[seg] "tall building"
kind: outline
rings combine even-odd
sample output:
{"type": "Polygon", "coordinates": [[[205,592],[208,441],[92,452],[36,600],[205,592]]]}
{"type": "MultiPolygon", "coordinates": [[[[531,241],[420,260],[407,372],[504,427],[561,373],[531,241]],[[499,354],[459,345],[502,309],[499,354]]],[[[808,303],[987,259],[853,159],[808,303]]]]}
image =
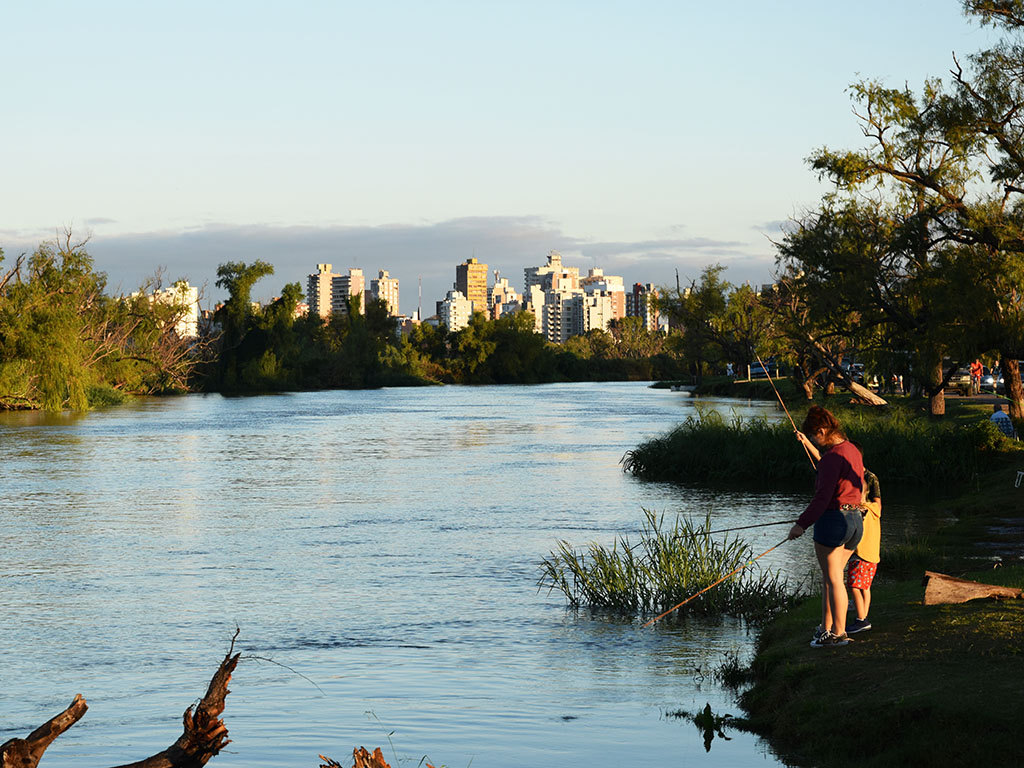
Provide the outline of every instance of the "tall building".
{"type": "Polygon", "coordinates": [[[617,276],[605,275],[602,269],[593,268],[588,271],[588,275],[580,280],[580,285],[587,294],[607,294],[611,304],[610,319],[620,319],[626,316],[626,296],[622,277],[617,276]]]}
{"type": "Polygon", "coordinates": [[[323,318],[327,317],[331,314],[332,298],[332,281],[335,276],[332,272],[332,264],[326,263],[317,265],[317,273],[309,275],[307,279],[307,302],[310,314],[316,314],[323,318]]]}
{"type": "Polygon", "coordinates": [[[353,297],[359,297],[360,313],[365,313],[364,299],[365,279],[362,270],[357,268],[350,268],[346,274],[333,275],[331,283],[331,311],[344,315],[348,315],[348,300],[353,297]]]}
{"type": "Polygon", "coordinates": [[[454,288],[473,304],[473,311],[488,314],[488,277],[487,264],[478,262],[477,258],[471,258],[462,264],[456,265],[456,280],[454,288]]]}
{"type": "Polygon", "coordinates": [[[545,290],[552,290],[553,281],[560,278],[570,280],[573,288],[579,287],[579,269],[575,267],[563,267],[562,258],[559,252],[552,250],[547,257],[547,265],[539,267],[529,267],[524,269],[525,280],[524,287],[524,296],[531,295],[531,286],[538,286],[545,290]]]}
{"type": "Polygon", "coordinates": [[[150,301],[173,306],[177,312],[174,321],[174,329],[179,338],[184,339],[196,338],[199,334],[199,303],[198,288],[191,286],[186,280],[179,280],[170,287],[156,291],[150,296],[150,301]]]}
{"type": "Polygon", "coordinates": [[[523,297],[513,289],[506,278],[497,279],[497,275],[491,294],[491,310],[490,315],[492,319],[497,319],[506,314],[520,310],[523,305],[523,297]]]}
{"type": "Polygon", "coordinates": [[[380,270],[377,278],[371,280],[371,292],[373,298],[384,302],[387,306],[389,316],[396,317],[400,315],[399,308],[399,280],[396,278],[390,278],[387,270],[380,270]]]}
{"type": "Polygon", "coordinates": [[[460,291],[454,290],[448,292],[447,297],[437,304],[439,321],[448,327],[449,331],[454,332],[467,327],[474,311],[472,302],[465,297],[460,291]]]}
{"type": "Polygon", "coordinates": [[[630,293],[626,294],[626,316],[636,316],[642,318],[646,329],[652,331],[657,331],[659,327],[659,315],[656,305],[657,291],[653,284],[647,284],[635,283],[630,293]]]}

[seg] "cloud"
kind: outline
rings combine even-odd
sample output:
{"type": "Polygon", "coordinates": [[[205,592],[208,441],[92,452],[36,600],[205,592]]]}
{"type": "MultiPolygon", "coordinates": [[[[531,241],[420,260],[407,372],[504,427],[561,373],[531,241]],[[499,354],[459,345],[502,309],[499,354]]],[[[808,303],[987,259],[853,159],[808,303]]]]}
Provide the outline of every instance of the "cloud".
{"type": "Polygon", "coordinates": [[[335,272],[360,267],[369,281],[382,269],[401,280],[401,311],[411,313],[419,305],[418,284],[422,279],[422,310],[432,315],[434,304],[453,286],[456,265],[473,256],[504,276],[518,289],[522,289],[524,267],[545,264],[549,250],[560,251],[567,266],[578,266],[584,275],[590,267],[602,267],[606,274],[621,275],[628,286],[635,282],[674,285],[676,269],[683,277],[694,278],[710,263],[721,263],[728,268],[726,278],[733,282],[766,282],[773,263],[768,243],[719,240],[701,237],[631,241],[592,241],[568,234],[556,223],[537,216],[461,217],[439,222],[397,223],[373,226],[289,226],[208,224],[184,230],[113,235],[95,234],[87,246],[97,269],[107,273],[110,292],[130,292],[163,267],[166,280],[183,278],[204,289],[205,300],[212,303],[225,297],[224,292],[215,286],[217,266],[230,261],[252,262],[259,259],[274,265],[275,275],[263,279],[254,287],[254,298],[265,300],[279,294],[285,283],[298,282],[305,288],[306,278],[321,263],[332,263],[335,272]]]}

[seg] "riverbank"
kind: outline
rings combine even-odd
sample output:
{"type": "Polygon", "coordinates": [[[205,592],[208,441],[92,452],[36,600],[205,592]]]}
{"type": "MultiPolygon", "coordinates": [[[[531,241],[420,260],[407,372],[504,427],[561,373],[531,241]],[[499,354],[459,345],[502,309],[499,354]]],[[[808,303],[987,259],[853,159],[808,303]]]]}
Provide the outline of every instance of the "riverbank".
{"type": "Polygon", "coordinates": [[[864,766],[951,764],[961,766],[1021,765],[1024,761],[1019,743],[1020,682],[1024,677],[1024,600],[977,600],[957,605],[923,606],[923,570],[933,570],[987,583],[1024,588],[1024,487],[1014,488],[1015,469],[1024,469],[1024,450],[997,457],[969,491],[941,503],[959,520],[927,541],[910,542],[888,562],[885,551],[873,595],[870,630],[855,635],[850,646],[828,650],[809,648],[811,632],[820,619],[820,600],[813,596],[769,624],[762,632],[750,670],[752,686],[740,697],[751,728],[765,737],[787,761],[799,766],[824,766],[851,763],[864,766]],[[898,572],[900,580],[885,579],[886,570],[898,572]]]}

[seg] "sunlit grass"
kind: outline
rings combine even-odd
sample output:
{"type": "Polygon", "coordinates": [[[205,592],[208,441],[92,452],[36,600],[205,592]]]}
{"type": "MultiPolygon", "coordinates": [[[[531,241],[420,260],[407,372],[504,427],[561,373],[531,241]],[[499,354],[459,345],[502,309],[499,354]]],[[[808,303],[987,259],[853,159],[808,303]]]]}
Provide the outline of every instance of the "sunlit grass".
{"type": "MultiPolygon", "coordinates": [[[[804,481],[813,473],[811,463],[795,438],[789,421],[769,423],[762,417],[744,419],[735,412],[727,417],[716,410],[698,405],[694,414],[665,435],[648,440],[625,454],[622,461],[624,470],[640,478],[691,483],[727,483],[775,484],[804,481]]],[[[864,452],[865,464],[888,482],[895,481],[909,485],[946,487],[978,477],[982,455],[1020,450],[1020,445],[1001,436],[989,420],[934,422],[907,408],[870,409],[836,406],[835,410],[848,435],[864,452]]],[[[803,412],[793,412],[796,425],[801,424],[803,412]]]]}
{"type": "MultiPolygon", "coordinates": [[[[666,610],[705,588],[754,559],[757,554],[739,538],[714,539],[710,534],[710,517],[700,524],[679,517],[669,526],[663,517],[644,509],[645,518],[639,541],[631,544],[628,537],[621,537],[609,548],[593,542],[581,551],[565,540],[541,562],[540,587],[562,591],[571,608],[586,607],[608,609],[631,615],[643,615],[666,610]]],[[[755,562],[685,606],[686,611],[704,614],[724,614],[763,620],[793,603],[795,591],[786,579],[755,562]]]]}

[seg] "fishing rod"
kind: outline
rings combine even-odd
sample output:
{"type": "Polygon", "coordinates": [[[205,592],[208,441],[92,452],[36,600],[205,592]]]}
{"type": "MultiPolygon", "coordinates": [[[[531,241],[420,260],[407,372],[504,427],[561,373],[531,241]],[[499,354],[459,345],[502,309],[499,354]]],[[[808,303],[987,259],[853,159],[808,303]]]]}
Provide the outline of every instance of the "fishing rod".
{"type": "MultiPolygon", "coordinates": [[[[778,521],[726,528],[707,531],[699,530],[686,534],[677,534],[672,536],[672,541],[684,538],[688,536],[694,537],[702,535],[711,535],[771,526],[782,525],[793,525],[793,520],[778,521]]],[[[644,544],[642,540],[630,546],[624,546],[624,550],[628,552],[632,552],[644,544]]],[[[586,549],[583,547],[578,547],[571,549],[574,553],[586,549]]]]}
{"type": "Polygon", "coordinates": [[[785,521],[780,521],[727,528],[704,532],[707,535],[723,533],[749,529],[763,527],[787,524],[792,525],[793,521],[791,520],[783,520],[785,521]]]}
{"type": "Polygon", "coordinates": [[[643,624],[641,628],[646,628],[698,597],[750,565],[788,541],[788,537],[772,547],[766,550],[749,561],[688,598],[643,624]]]}
{"type": "MultiPolygon", "coordinates": [[[[792,417],[778,391],[768,370],[755,350],[754,353],[756,358],[762,369],[765,373],[772,388],[784,411],[788,417],[795,432],[799,432],[792,417]]],[[[812,465],[812,468],[816,468],[814,459],[807,445],[802,441],[800,442],[803,447],[808,458],[812,465]]]]}

